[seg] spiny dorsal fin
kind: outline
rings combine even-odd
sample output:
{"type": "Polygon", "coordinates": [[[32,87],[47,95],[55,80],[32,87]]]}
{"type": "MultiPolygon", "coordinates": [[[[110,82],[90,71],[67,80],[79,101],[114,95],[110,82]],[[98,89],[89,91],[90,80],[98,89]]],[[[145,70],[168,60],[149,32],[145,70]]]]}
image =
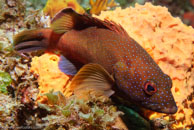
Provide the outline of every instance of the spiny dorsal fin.
{"type": "Polygon", "coordinates": [[[103,67],[98,64],[91,63],[82,67],[72,80],[72,82],[69,87],[68,90],[68,91],[72,91],[74,94],[80,98],[82,98],[86,99],[89,94],[94,94],[94,93],[100,96],[110,97],[114,92],[111,87],[112,87],[114,83],[114,79],[111,76],[103,67]]]}
{"type": "Polygon", "coordinates": [[[64,33],[73,29],[77,30],[81,30],[86,28],[91,27],[103,28],[111,30],[117,32],[117,33],[125,36],[126,35],[127,35],[126,31],[119,25],[118,25],[112,21],[108,21],[108,20],[103,21],[97,18],[95,18],[86,14],[80,14],[76,13],[73,9],[69,8],[67,8],[62,10],[52,19],[51,24],[51,29],[55,30],[53,31],[55,32],[61,34],[59,33],[64,33]]]}
{"type": "Polygon", "coordinates": [[[96,26],[102,28],[106,28],[106,27],[101,20],[94,18],[86,14],[81,15],[81,14],[76,13],[72,8],[67,8],[60,11],[60,12],[56,14],[54,18],[52,19],[51,24],[51,29],[52,29],[57,33],[64,33],[73,29],[77,30],[81,30],[89,27],[96,26]]]}
{"type": "Polygon", "coordinates": [[[130,36],[128,34],[121,25],[116,23],[113,21],[105,19],[104,22],[105,26],[109,29],[113,31],[118,33],[120,35],[128,37],[130,36]]]}

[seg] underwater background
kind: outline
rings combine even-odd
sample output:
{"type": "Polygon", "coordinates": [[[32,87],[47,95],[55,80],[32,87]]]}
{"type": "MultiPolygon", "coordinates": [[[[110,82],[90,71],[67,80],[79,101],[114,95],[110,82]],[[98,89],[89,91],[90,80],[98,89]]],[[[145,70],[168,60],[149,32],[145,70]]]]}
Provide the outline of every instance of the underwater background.
{"type": "Polygon", "coordinates": [[[40,130],[107,130],[186,130],[193,130],[194,128],[194,39],[194,0],[113,0],[17,0],[0,0],[0,89],[0,129],[5,130],[35,129],[40,130]],[[92,16],[102,20],[106,19],[111,20],[123,27],[129,35],[145,49],[159,66],[165,74],[169,75],[173,83],[171,90],[179,110],[174,114],[164,114],[145,109],[125,101],[121,98],[116,96],[109,98],[100,97],[93,95],[89,95],[87,101],[77,98],[68,91],[72,78],[59,70],[58,63],[60,59],[60,53],[56,52],[38,51],[30,53],[19,54],[14,50],[13,37],[18,33],[28,29],[37,29],[51,27],[51,20],[61,9],[71,7],[78,13],[82,14],[87,13],[92,16]]]}

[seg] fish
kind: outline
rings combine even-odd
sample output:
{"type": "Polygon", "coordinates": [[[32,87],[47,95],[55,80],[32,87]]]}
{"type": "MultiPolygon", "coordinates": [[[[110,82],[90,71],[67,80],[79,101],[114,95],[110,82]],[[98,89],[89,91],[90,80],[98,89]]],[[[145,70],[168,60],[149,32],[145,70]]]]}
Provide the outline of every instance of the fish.
{"type": "Polygon", "coordinates": [[[61,71],[68,75],[75,75],[70,86],[75,89],[75,93],[94,90],[98,93],[109,97],[115,94],[120,95],[124,99],[133,102],[142,107],[161,113],[173,114],[177,112],[177,106],[171,91],[172,85],[172,81],[170,77],[162,71],[149,54],[132,38],[128,34],[121,25],[115,23],[115,22],[107,20],[101,20],[85,14],[79,14],[69,7],[60,12],[52,19],[50,28],[28,30],[17,34],[14,38],[14,42],[15,50],[21,53],[42,49],[48,49],[51,51],[56,50],[60,51],[61,55],[62,55],[59,62],[59,67],[61,71]]]}

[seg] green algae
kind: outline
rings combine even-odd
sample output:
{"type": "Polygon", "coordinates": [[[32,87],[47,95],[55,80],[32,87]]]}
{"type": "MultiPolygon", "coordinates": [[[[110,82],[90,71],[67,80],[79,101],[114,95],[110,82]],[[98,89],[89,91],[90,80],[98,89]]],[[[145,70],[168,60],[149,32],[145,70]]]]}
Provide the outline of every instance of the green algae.
{"type": "Polygon", "coordinates": [[[11,84],[12,80],[10,74],[6,72],[0,72],[0,93],[8,94],[6,93],[8,93],[7,88],[7,86],[11,84]]]}
{"type": "Polygon", "coordinates": [[[141,116],[136,112],[134,110],[124,106],[119,106],[119,110],[123,111],[125,114],[126,115],[122,116],[122,118],[128,127],[129,129],[136,130],[134,129],[139,130],[150,130],[151,128],[150,123],[141,116]]]}
{"type": "Polygon", "coordinates": [[[103,100],[94,96],[91,96],[89,100],[85,101],[81,99],[77,99],[74,95],[69,98],[65,98],[61,92],[56,92],[50,91],[49,93],[43,94],[47,97],[48,101],[47,104],[38,103],[38,106],[49,111],[52,114],[49,114],[45,117],[41,119],[46,123],[43,125],[48,126],[44,128],[45,130],[50,129],[68,128],[75,129],[84,129],[88,128],[93,129],[106,129],[109,127],[111,128],[112,124],[114,124],[115,119],[123,113],[117,110],[117,109],[109,99],[105,100],[103,100]]]}

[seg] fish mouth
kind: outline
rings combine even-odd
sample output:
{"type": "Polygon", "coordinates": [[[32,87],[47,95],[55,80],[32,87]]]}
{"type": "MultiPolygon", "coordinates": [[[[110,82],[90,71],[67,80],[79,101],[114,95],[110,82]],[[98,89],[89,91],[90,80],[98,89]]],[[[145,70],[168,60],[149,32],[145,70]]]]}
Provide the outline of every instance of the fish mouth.
{"type": "Polygon", "coordinates": [[[15,50],[20,53],[31,52],[37,50],[42,50],[46,48],[46,46],[43,42],[39,41],[25,41],[27,42],[22,42],[14,46],[14,50],[15,50]]]}
{"type": "Polygon", "coordinates": [[[172,106],[172,107],[161,109],[161,112],[168,114],[175,114],[176,113],[178,109],[177,106],[172,106]]]}
{"type": "Polygon", "coordinates": [[[175,102],[174,101],[170,103],[163,105],[165,104],[161,105],[161,103],[151,103],[147,104],[143,103],[143,106],[146,108],[156,112],[168,114],[175,114],[176,113],[178,109],[175,102]]]}

